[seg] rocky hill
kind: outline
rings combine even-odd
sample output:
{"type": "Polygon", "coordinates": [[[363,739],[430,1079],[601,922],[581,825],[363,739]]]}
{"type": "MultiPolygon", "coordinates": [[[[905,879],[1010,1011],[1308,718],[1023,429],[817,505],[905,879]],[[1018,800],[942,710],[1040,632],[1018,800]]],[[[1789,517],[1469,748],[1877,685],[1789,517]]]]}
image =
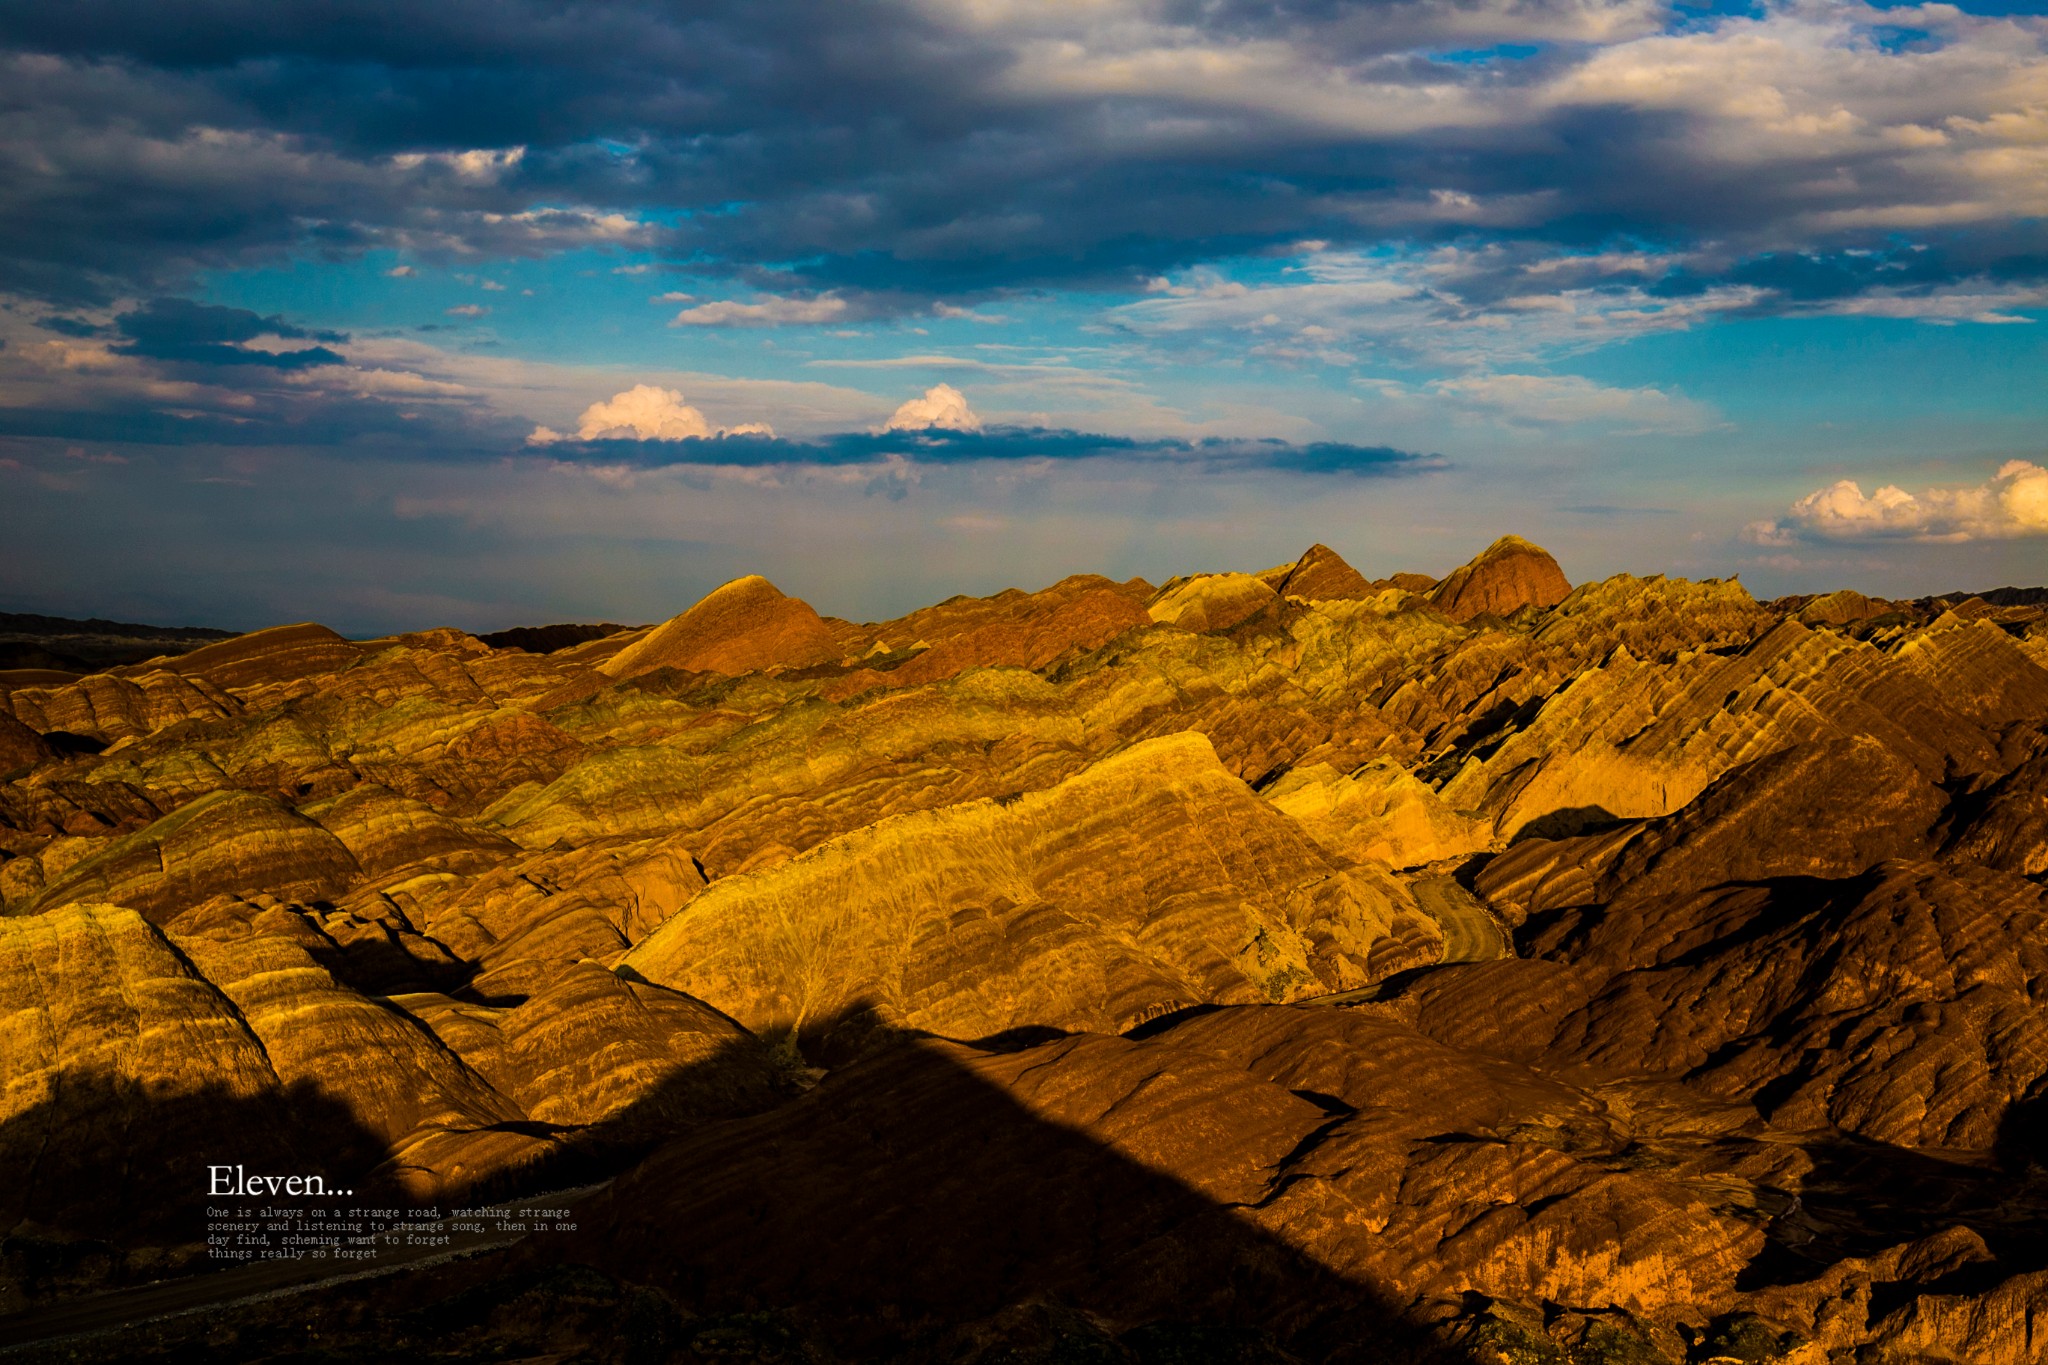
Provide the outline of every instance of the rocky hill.
{"type": "Polygon", "coordinates": [[[95,619],[79,620],[34,614],[0,612],[0,682],[16,685],[66,680],[52,677],[9,677],[23,672],[85,674],[104,668],[188,652],[209,642],[231,638],[234,632],[202,627],[164,627],[95,619]]]}
{"type": "Polygon", "coordinates": [[[1446,577],[1367,578],[1322,544],[1278,568],[1121,583],[1085,576],[856,625],[745,577],[652,627],[345,639],[315,624],[283,626],[76,678],[0,678],[0,1344],[73,1295],[182,1277],[206,1300],[200,1170],[211,1160],[318,1171],[392,1204],[508,1198],[574,1185],[575,1232],[383,1276],[35,1346],[24,1359],[312,1359],[429,1358],[459,1336],[469,1359],[1069,1361],[2034,1362],[2048,1345],[2048,604],[2026,592],[1888,603],[1850,591],[1760,605],[1736,582],[1622,577],[1572,586],[1548,553],[1510,535],[1446,577]]]}

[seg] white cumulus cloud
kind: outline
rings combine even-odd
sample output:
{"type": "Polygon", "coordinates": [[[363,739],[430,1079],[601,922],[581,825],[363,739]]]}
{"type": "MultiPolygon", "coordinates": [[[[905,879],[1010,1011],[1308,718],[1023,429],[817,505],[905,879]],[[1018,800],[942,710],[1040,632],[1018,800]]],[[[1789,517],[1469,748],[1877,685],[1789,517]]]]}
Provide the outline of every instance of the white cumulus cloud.
{"type": "Polygon", "coordinates": [[[1915,496],[1894,485],[1882,486],[1866,497],[1857,481],[1843,479],[1797,500],[1781,520],[1752,522],[1745,530],[1745,538],[1764,545],[1787,545],[1802,537],[1848,540],[1892,538],[1949,543],[2048,535],[2048,468],[2022,459],[2004,463],[1988,482],[1970,487],[1929,489],[1915,496]]]}
{"type": "MultiPolygon", "coordinates": [[[[590,405],[581,415],[573,440],[649,440],[672,441],[738,435],[773,436],[772,428],[766,423],[746,423],[731,427],[714,427],[700,410],[686,403],[681,391],[642,384],[590,405]]],[[[541,425],[527,438],[530,445],[548,444],[572,438],[541,425]]]]}
{"type": "Polygon", "coordinates": [[[981,431],[983,421],[970,408],[964,395],[950,385],[942,383],[927,390],[923,397],[909,400],[899,406],[885,425],[884,430],[918,430],[941,429],[961,431],[981,431]]]}

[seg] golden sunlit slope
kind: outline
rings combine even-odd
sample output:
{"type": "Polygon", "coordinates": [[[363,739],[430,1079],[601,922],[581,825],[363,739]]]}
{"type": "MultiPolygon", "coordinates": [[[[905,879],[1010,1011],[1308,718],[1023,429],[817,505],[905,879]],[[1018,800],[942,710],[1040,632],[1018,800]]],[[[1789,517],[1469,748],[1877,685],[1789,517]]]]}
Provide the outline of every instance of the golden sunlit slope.
{"type": "Polygon", "coordinates": [[[2035,606],[1877,603],[1851,592],[1764,606],[1734,582],[1618,577],[1572,587],[1548,553],[1510,535],[1445,577],[1365,578],[1325,545],[1265,572],[1195,571],[1159,586],[1083,576],[861,624],[827,619],[757,576],[732,581],[664,623],[535,654],[444,629],[351,643],[316,625],[281,626],[118,671],[0,691],[0,1141],[12,1224],[37,1246],[104,1245],[90,1270],[5,1272],[12,1303],[195,1264],[189,1193],[135,1178],[87,1191],[94,1165],[142,1131],[172,1165],[221,1147],[329,1169],[389,1198],[497,1195],[618,1174],[584,1209],[577,1257],[707,1314],[737,1296],[797,1314],[844,1358],[962,1358],[1043,1333],[1048,1302],[1125,1353],[1147,1323],[1226,1322],[1314,1359],[1368,1318],[1476,1359],[1659,1361],[1752,1360],[2034,1359],[2048,1302],[2048,910],[2048,613],[2035,606]],[[967,1249],[910,1273],[875,1258],[913,1242],[967,1249]],[[969,1241],[993,1217],[1011,1242],[969,1241]]]}

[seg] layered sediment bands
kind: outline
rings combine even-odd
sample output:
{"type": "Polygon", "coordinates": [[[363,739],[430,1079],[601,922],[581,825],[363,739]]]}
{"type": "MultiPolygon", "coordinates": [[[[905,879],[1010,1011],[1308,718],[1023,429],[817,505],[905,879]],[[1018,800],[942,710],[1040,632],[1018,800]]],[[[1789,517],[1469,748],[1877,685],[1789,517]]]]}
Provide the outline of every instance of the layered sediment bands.
{"type": "Polygon", "coordinates": [[[502,836],[370,783],[364,783],[335,798],[301,807],[303,813],[336,837],[365,876],[376,878],[423,862],[451,872],[480,872],[495,866],[518,848],[502,836]]]}
{"type": "Polygon", "coordinates": [[[17,720],[42,733],[60,731],[108,742],[150,734],[183,720],[230,716],[240,709],[235,700],[204,678],[188,678],[170,672],[149,672],[133,679],[97,673],[68,684],[19,688],[10,691],[4,708],[17,720]]]}
{"type": "Polygon", "coordinates": [[[2041,745],[2039,751],[1990,783],[1982,792],[1958,800],[1946,849],[1957,857],[2028,876],[2037,876],[2048,871],[2048,745],[2041,745]]]}
{"type": "MultiPolygon", "coordinates": [[[[177,674],[200,677],[222,689],[245,689],[323,674],[348,666],[364,652],[361,646],[314,622],[270,628],[238,636],[162,661],[160,667],[177,674]]],[[[153,665],[135,665],[129,671],[149,668],[153,665]]]]}
{"type": "Polygon", "coordinates": [[[1428,592],[1432,605],[1452,619],[1462,621],[1484,614],[1507,617],[1527,607],[1544,608],[1563,601],[1571,589],[1561,569],[1546,551],[1521,537],[1509,535],[1497,540],[1477,557],[1451,573],[1428,592]]]}
{"type": "Polygon", "coordinates": [[[1239,574],[1203,575],[1166,587],[1147,609],[1152,621],[1198,632],[1226,630],[1278,605],[1277,592],[1254,576],[1239,574]]]}
{"type": "Polygon", "coordinates": [[[0,771],[13,772],[32,767],[56,758],[60,751],[38,731],[9,716],[0,716],[0,771]]]}
{"type": "MultiPolygon", "coordinates": [[[[840,1359],[1215,1358],[1421,1361],[1423,1336],[1466,1360],[1841,1362],[2040,1359],[2048,1261],[2048,608],[2025,593],[1881,603],[1848,592],[1760,605],[1737,583],[1620,576],[1571,588],[1543,552],[1510,538],[1447,577],[1366,577],[1322,545],[1268,572],[1189,572],[1162,587],[1083,576],[861,624],[823,617],[756,578],[732,583],[671,620],[534,653],[445,629],[350,643],[312,626],[257,633],[109,674],[0,679],[0,1171],[0,1300],[90,1284],[184,1265],[200,1214],[125,1149],[196,1171],[212,1158],[345,1174],[358,1188],[450,1199],[620,1176],[579,1214],[588,1242],[533,1244],[673,1295],[677,1323],[716,1346],[738,1311],[840,1359]]],[[[589,1343],[512,1269],[505,1356],[555,1357],[589,1343]]],[[[320,1330],[369,1359],[406,1354],[419,1328],[337,1309],[320,1330]]],[[[485,1260],[446,1272],[473,1287],[499,1273],[485,1260]]]]}
{"type": "Polygon", "coordinates": [[[1837,878],[1854,874],[1888,858],[1919,856],[1931,851],[1943,794],[1906,763],[1868,740],[1849,740],[1838,746],[1799,744],[1735,767],[1671,817],[1605,824],[1601,832],[1558,839],[1524,837],[1476,876],[1482,894],[1517,922],[1544,911],[1686,891],[1731,881],[1751,882],[1780,877],[1837,878]],[[1859,793],[1853,802],[1843,803],[1843,792],[1859,793]]]}
{"type": "MultiPolygon", "coordinates": [[[[1381,589],[1367,580],[1333,550],[1319,543],[1311,546],[1297,561],[1267,570],[1257,576],[1277,594],[1309,601],[1340,599],[1365,599],[1375,595],[1381,589]]],[[[1424,588],[1434,585],[1433,581],[1419,575],[1404,575],[1424,588]]],[[[1393,586],[1418,590],[1407,584],[1387,584],[1393,586]]]]}
{"type": "Polygon", "coordinates": [[[1120,584],[1096,575],[1075,575],[1034,594],[1012,589],[990,598],[957,597],[872,629],[871,637],[882,658],[915,650],[914,656],[886,671],[864,667],[826,685],[821,694],[834,699],[852,696],[873,686],[912,685],[951,677],[971,668],[1000,665],[1040,670],[1072,652],[1091,650],[1152,621],[1145,607],[1154,592],[1142,579],[1120,584]]]}
{"type": "Polygon", "coordinates": [[[345,1121],[323,1136],[316,1129],[336,1116],[303,1092],[304,1108],[294,1113],[262,1045],[230,1000],[135,911],[100,905],[72,905],[41,915],[0,920],[0,1127],[0,1212],[11,1228],[38,1227],[105,1237],[138,1231],[176,1243],[194,1239],[190,1222],[205,1191],[199,1175],[207,1160],[301,1162],[314,1157],[357,1162],[361,1171],[382,1157],[375,1145],[357,1141],[345,1121]]]}
{"type": "Polygon", "coordinates": [[[639,1137],[660,1133],[682,1122],[732,1116],[766,1108],[776,1097],[776,1073],[766,1047],[736,1022],[692,997],[621,977],[585,959],[558,970],[550,984],[514,1009],[475,1004],[439,995],[407,995],[399,1003],[496,1090],[520,1104],[532,1121],[569,1128],[629,1120],[639,1137]]]}
{"type": "Polygon", "coordinates": [[[1761,1238],[1682,1183],[1563,1152],[1549,1132],[1502,1138],[1494,1126],[1524,1106],[1606,1138],[1595,1101],[1507,1064],[1466,1062],[1395,1022],[1316,1011],[1239,1009],[1206,1016],[1143,1041],[1084,1034],[1003,1055],[927,1041],[898,1046],[835,1075],[805,1099],[773,1114],[671,1146],[594,1204],[580,1253],[612,1266],[659,1265],[656,1277],[716,1307],[751,1294],[812,1309],[856,1355],[892,1322],[983,1317],[1022,1297],[1048,1297],[1116,1322],[1240,1323],[1323,1350],[1360,1333],[1388,1358],[1411,1359],[1400,1325],[1418,1302],[1443,1303],[1445,1291],[1611,1304],[1649,1313],[1723,1296],[1761,1238]],[[901,1258],[889,1250],[933,1238],[949,1248],[947,1256],[901,1258]],[[698,1234],[677,1249],[656,1210],[687,1221],[698,1234]],[[845,1250],[832,1258],[802,1253],[819,1241],[845,1250]]]}
{"type": "MultiPolygon", "coordinates": [[[[933,685],[855,698],[835,708],[801,692],[759,698],[771,708],[752,725],[745,714],[722,714],[678,735],[643,731],[652,742],[600,748],[545,788],[511,794],[488,814],[515,839],[530,848],[618,835],[653,837],[685,830],[701,832],[697,853],[716,873],[730,872],[769,847],[794,851],[889,815],[1051,784],[1085,763],[1086,724],[1044,679],[1017,669],[984,669],[933,685]]],[[[587,713],[589,721],[602,724],[611,718],[587,713]]],[[[678,720],[690,714],[685,708],[671,707],[678,720]]]]}
{"type": "MultiPolygon", "coordinates": [[[[1800,742],[1837,746],[1864,739],[1935,784],[1957,773],[1997,771],[2002,763],[1993,738],[1982,725],[1951,705],[1918,667],[1902,665],[1877,647],[1786,621],[1731,655],[1696,652],[1665,663],[1639,658],[1624,645],[1571,680],[1487,752],[1470,757],[1443,790],[1461,808],[1495,811],[1496,830],[1510,839],[1532,825],[1538,833],[1572,832],[1572,825],[1614,818],[1666,814],[1680,808],[1728,769],[1800,742]]],[[[1963,678],[2010,678],[2031,686],[2040,680],[2037,667],[2004,642],[1988,642],[1984,655],[1962,670],[1963,678]]]]}
{"type": "Polygon", "coordinates": [[[1487,849],[1492,835],[1483,823],[1453,809],[1432,789],[1395,762],[1381,760],[1344,775],[1325,762],[1293,768],[1262,793],[1274,806],[1292,818],[1323,847],[1351,861],[1383,863],[1402,868],[1467,856],[1487,849]]]}
{"type": "Polygon", "coordinates": [[[1336,863],[1223,769],[1199,735],[1140,743],[1045,792],[896,818],[817,848],[773,870],[721,880],[695,898],[625,959],[642,976],[704,998],[759,1032],[826,1038],[851,1015],[960,1037],[985,1037],[1028,1025],[1115,1031],[1172,1008],[1205,1001],[1284,999],[1351,988],[1440,955],[1441,931],[1389,877],[1336,863]]]}
{"type": "Polygon", "coordinates": [[[840,656],[838,643],[815,611],[804,602],[784,596],[767,579],[755,575],[728,582],[678,616],[657,627],[597,666],[613,677],[628,677],[665,667],[732,674],[821,663],[840,656]]]}
{"type": "Polygon", "coordinates": [[[386,1153],[371,1177],[427,1202],[460,1192],[486,1175],[535,1159],[547,1151],[546,1141],[516,1128],[526,1115],[426,1032],[404,1016],[335,981],[304,947],[281,934],[223,935],[200,933],[174,939],[193,965],[231,1001],[282,1083],[304,1082],[343,1107],[386,1153]]]}
{"type": "Polygon", "coordinates": [[[76,902],[107,902],[131,906],[161,920],[213,895],[266,892],[290,898],[312,900],[336,895],[361,872],[343,842],[311,820],[274,800],[246,792],[224,791],[199,798],[139,830],[115,840],[50,883],[26,909],[30,912],[76,902]]]}

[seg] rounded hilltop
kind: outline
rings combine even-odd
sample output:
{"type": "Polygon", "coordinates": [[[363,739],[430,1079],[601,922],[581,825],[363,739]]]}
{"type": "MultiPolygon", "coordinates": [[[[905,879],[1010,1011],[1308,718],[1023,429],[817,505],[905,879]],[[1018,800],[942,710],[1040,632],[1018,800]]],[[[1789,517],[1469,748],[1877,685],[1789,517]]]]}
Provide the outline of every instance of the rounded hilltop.
{"type": "Polygon", "coordinates": [[[761,575],[746,575],[721,585],[685,611],[659,625],[600,665],[601,672],[622,679],[666,667],[737,675],[786,667],[800,667],[837,660],[842,654],[838,642],[817,612],[800,599],[788,597],[761,575]]]}
{"type": "Polygon", "coordinates": [[[1454,620],[1465,621],[1483,614],[1507,617],[1527,607],[1547,608],[1565,600],[1572,587],[1553,557],[1541,547],[1515,534],[1504,535],[1471,561],[1452,572],[1430,591],[1430,600],[1437,609],[1454,620]]]}

